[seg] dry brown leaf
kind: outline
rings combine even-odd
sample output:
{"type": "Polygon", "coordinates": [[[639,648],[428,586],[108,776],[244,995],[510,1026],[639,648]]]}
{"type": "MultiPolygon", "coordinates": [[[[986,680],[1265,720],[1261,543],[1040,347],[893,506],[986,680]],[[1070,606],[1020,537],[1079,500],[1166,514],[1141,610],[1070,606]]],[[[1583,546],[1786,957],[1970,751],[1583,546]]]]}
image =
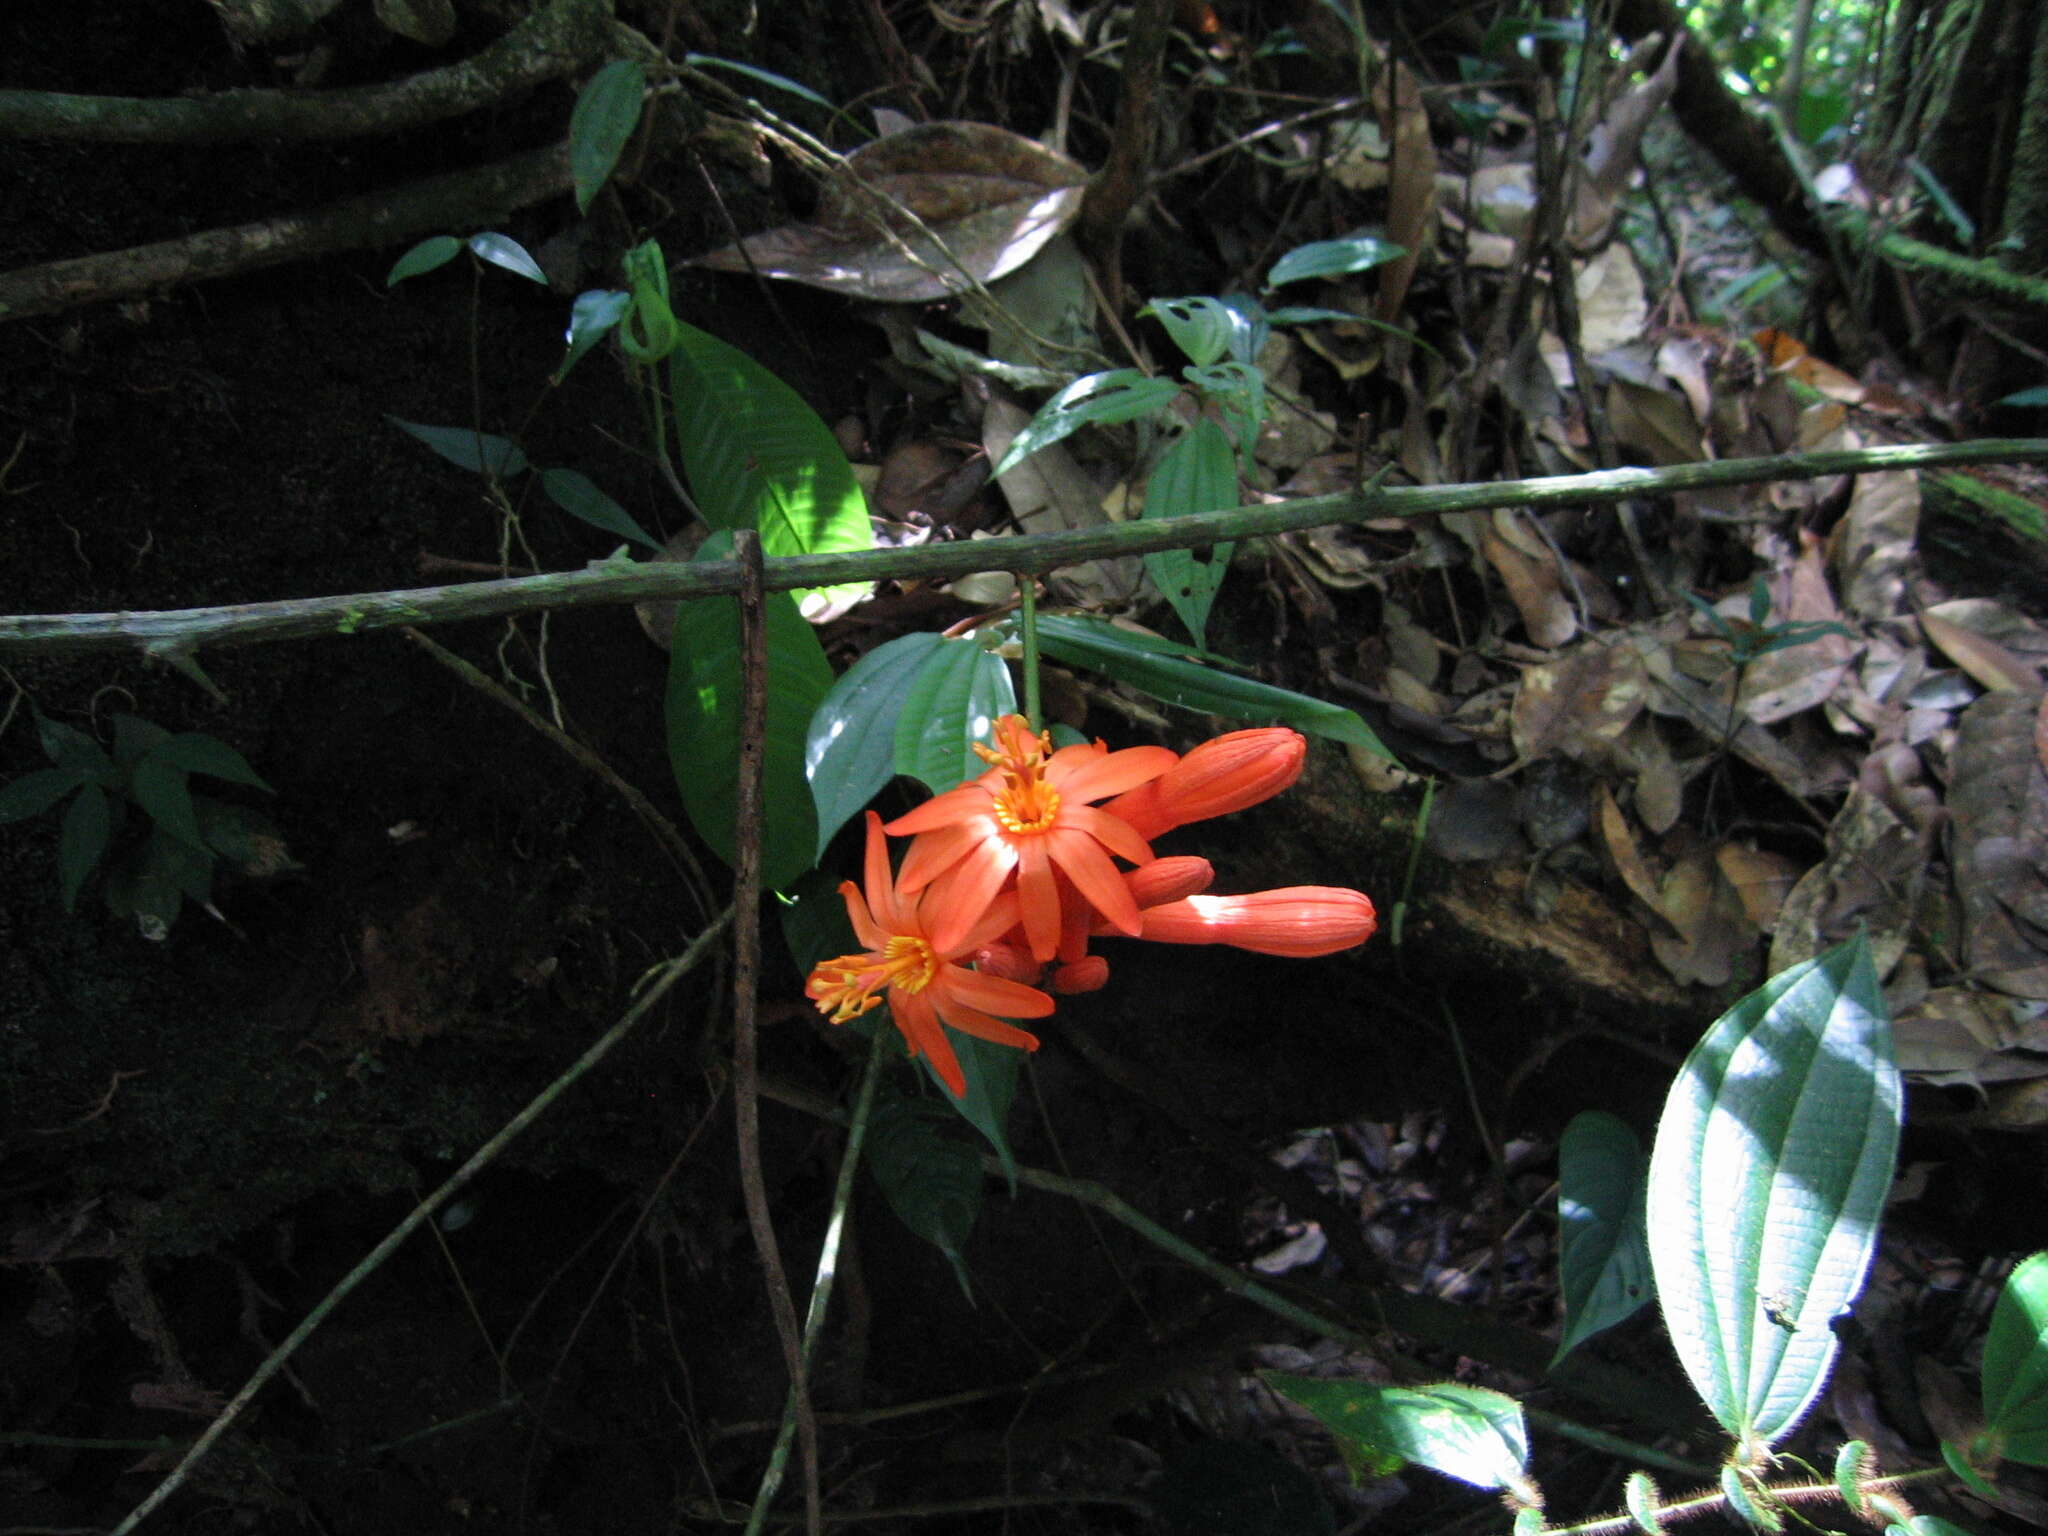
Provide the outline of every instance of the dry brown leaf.
{"type": "MultiPolygon", "coordinates": [[[[1717,744],[1725,738],[1729,717],[1726,688],[1716,691],[1685,675],[1678,664],[1685,648],[1674,647],[1651,635],[1635,634],[1627,642],[1640,656],[1652,685],[1647,701],[1657,713],[1682,719],[1706,739],[1717,744]]],[[[1833,756],[1802,756],[1759,725],[1744,720],[1736,730],[1730,745],[1738,757],[1763,772],[1794,798],[1805,800],[1838,788],[1851,777],[1846,765],[1833,756]]],[[[1715,666],[1725,675],[1725,658],[1714,657],[1715,666]]]]}
{"type": "Polygon", "coordinates": [[[1937,1085],[1975,1085],[2048,1076],[2048,1058],[2027,1054],[2029,1034],[2015,1011],[2034,1007],[2015,999],[1961,986],[1938,988],[1896,1012],[1893,1029],[1899,1068],[1937,1085]]]}
{"type": "Polygon", "coordinates": [[[1624,742],[1626,756],[1635,765],[1634,810],[1650,833],[1661,836],[1677,823],[1683,807],[1684,778],[1653,718],[1646,714],[1638,718],[1624,742]]]}
{"type": "Polygon", "coordinates": [[[1693,849],[1674,865],[1660,885],[1656,910],[1677,932],[1678,938],[1651,932],[1651,946],[1657,958],[1679,983],[1722,987],[1734,977],[1737,960],[1753,945],[1759,935],[1747,920],[1740,897],[1720,873],[1712,853],[1703,847],[1693,849]]]}
{"type": "Polygon", "coordinates": [[[1705,341],[1689,336],[1668,336],[1659,343],[1656,355],[1657,367],[1662,374],[1677,384],[1691,408],[1695,421],[1703,423],[1711,420],[1712,396],[1707,369],[1709,351],[1705,341]]]}
{"type": "Polygon", "coordinates": [[[1800,867],[1787,857],[1746,844],[1730,842],[1722,845],[1714,852],[1718,867],[1741,901],[1748,920],[1761,933],[1772,932],[1785,899],[1800,877],[1800,867]]]}
{"type": "MultiPolygon", "coordinates": [[[[1580,347],[1590,359],[1640,338],[1644,332],[1650,309],[1639,266],[1625,242],[1615,242],[1576,268],[1575,282],[1580,312],[1580,347]]],[[[1543,358],[1560,387],[1574,384],[1569,357],[1560,338],[1546,330],[1542,342],[1543,358]]]]}
{"type": "Polygon", "coordinates": [[[1552,650],[1567,643],[1578,632],[1578,623],[1555,558],[1547,546],[1516,525],[1515,515],[1505,510],[1494,514],[1482,539],[1482,551],[1505,585],[1533,645],[1552,650]]]}
{"type": "Polygon", "coordinates": [[[2041,685],[2038,670],[1996,641],[1929,610],[1920,615],[1920,625],[1928,640],[1985,689],[2033,694],[2041,685]]]}
{"type": "Polygon", "coordinates": [[[1948,804],[1952,819],[1953,877],[1964,915],[1963,951],[1973,979],[2011,995],[2048,1000],[2048,779],[2034,748],[2034,726],[2040,707],[2039,697],[2001,690],[1987,695],[1962,713],[1952,757],[1948,804]]]}
{"type": "Polygon", "coordinates": [[[1642,137],[1652,119],[1671,97],[1678,85],[1678,66],[1684,38],[1682,29],[1672,40],[1656,72],[1615,99],[1588,135],[1582,175],[1575,183],[1573,205],[1566,228],[1567,242],[1577,251],[1592,251],[1610,236],[1620,200],[1637,164],[1642,137]]]}
{"type": "Polygon", "coordinates": [[[1515,692],[1511,718],[1512,739],[1518,757],[1527,762],[1554,753],[1580,760],[1602,760],[1644,706],[1646,678],[1642,658],[1633,647],[1586,642],[1557,660],[1526,669],[1515,692]]]}
{"type": "Polygon", "coordinates": [[[1867,619],[1887,619],[1906,610],[1906,581],[1916,565],[1916,551],[1921,502],[1919,476],[1908,471],[1859,475],[1847,510],[1830,535],[1829,548],[1837,583],[1849,612],[1867,619]]]}
{"type": "Polygon", "coordinates": [[[690,261],[692,265],[733,272],[752,271],[883,302],[930,302],[1017,270],[1078,215],[1086,176],[1080,165],[1008,130],[971,122],[927,123],[883,137],[848,156],[828,178],[815,222],[774,228],[690,261]]]}
{"type": "Polygon", "coordinates": [[[1593,823],[1596,845],[1608,870],[1637,900],[1648,914],[1659,915],[1658,883],[1641,851],[1627,817],[1607,784],[1603,782],[1596,787],[1593,823]]]}
{"type": "Polygon", "coordinates": [[[1377,95],[1383,101],[1391,94],[1392,115],[1386,224],[1386,238],[1404,249],[1404,255],[1379,268],[1378,318],[1385,324],[1398,319],[1428,239],[1435,206],[1436,156],[1418,77],[1404,62],[1392,61],[1392,93],[1383,84],[1377,95]]]}
{"type": "Polygon", "coordinates": [[[2048,770],[2048,696],[2044,698],[2035,718],[2034,741],[2037,761],[2044,770],[2048,770]]]}
{"type": "Polygon", "coordinates": [[[1704,457],[1699,427],[1689,404],[1681,395],[1643,386],[1618,377],[1611,379],[1606,399],[1610,425],[1618,442],[1646,453],[1655,467],[1694,462],[1704,457]]]}
{"type": "Polygon", "coordinates": [[[1917,895],[1926,874],[1928,839],[1899,818],[1878,796],[1859,786],[1853,787],[1827,832],[1825,859],[1808,871],[1785,897],[1774,930],[1769,969],[1774,974],[1814,956],[1866,924],[1878,973],[1887,975],[1907,948],[1917,895]]]}

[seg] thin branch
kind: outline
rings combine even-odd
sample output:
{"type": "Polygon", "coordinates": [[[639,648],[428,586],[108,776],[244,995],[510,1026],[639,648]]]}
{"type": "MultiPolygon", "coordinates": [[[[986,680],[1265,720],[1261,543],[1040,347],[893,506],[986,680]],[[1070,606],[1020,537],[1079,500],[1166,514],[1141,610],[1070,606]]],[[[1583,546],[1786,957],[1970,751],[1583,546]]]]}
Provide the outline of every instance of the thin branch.
{"type": "Polygon", "coordinates": [[[480,224],[568,189],[571,180],[565,145],[557,144],[468,170],[432,177],[263,222],[203,231],[185,237],[0,273],[0,323],[338,252],[392,244],[420,235],[480,224]]]}
{"type": "Polygon", "coordinates": [[[202,144],[274,140],[320,140],[393,133],[454,117],[503,99],[522,89],[569,73],[604,47],[612,27],[608,0],[554,0],[468,59],[396,81],[339,90],[233,90],[193,96],[134,98],[0,89],[0,138],[162,144],[202,144]]]}
{"type": "MultiPolygon", "coordinates": [[[[1411,517],[1503,507],[1581,507],[1678,492],[1828,476],[1976,464],[2048,462],[2048,439],[1997,439],[1945,445],[1908,445],[1689,464],[1657,469],[1627,468],[1570,476],[1426,487],[1382,488],[1030,536],[843,554],[780,557],[764,562],[763,590],[772,591],[887,579],[945,580],[988,569],[1038,574],[1079,562],[1390,517],[1411,517]]],[[[332,637],[394,627],[463,621],[549,608],[596,606],[737,593],[742,577],[737,561],[691,563],[606,561],[581,570],[493,582],[180,610],[0,616],[0,657],[132,648],[168,661],[201,647],[332,637]]]]}
{"type": "Polygon", "coordinates": [[[709,955],[733,914],[730,908],[706,927],[681,955],[661,966],[623,1016],[422,1202],[319,1302],[298,1327],[277,1346],[153,1491],[115,1527],[109,1536],[127,1536],[187,1480],[198,1464],[307,1339],[357,1286],[370,1277],[413,1233],[495,1159],[572,1085],[600,1063],[632,1030],[665,994],[709,955]]]}

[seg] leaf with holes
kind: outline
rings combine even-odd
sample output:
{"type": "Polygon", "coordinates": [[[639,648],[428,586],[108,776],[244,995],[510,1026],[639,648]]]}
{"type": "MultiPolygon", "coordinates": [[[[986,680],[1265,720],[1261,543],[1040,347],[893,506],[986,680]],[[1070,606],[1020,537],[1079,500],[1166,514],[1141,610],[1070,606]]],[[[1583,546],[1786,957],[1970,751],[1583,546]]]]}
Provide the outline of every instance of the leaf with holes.
{"type": "Polygon", "coordinates": [[[1789,1434],[1822,1388],[1839,1346],[1832,1325],[1862,1287],[1895,1157],[1902,1099],[1888,1013],[1866,941],[1861,935],[1771,979],[1722,1016],[1688,1057],[1666,1100],[1650,1163],[1646,1221],[1656,1287],[1675,1349],[1701,1399],[1747,1457],[1789,1434]]]}
{"type": "Polygon", "coordinates": [[[1155,299],[1138,313],[1157,318],[1183,353],[1197,367],[1210,365],[1220,360],[1230,348],[1232,339],[1243,324],[1242,316],[1219,299],[1208,295],[1173,299],[1155,299]]]}
{"type": "MultiPolygon", "coordinates": [[[[1216,422],[1201,418],[1163,454],[1148,482],[1142,516],[1148,520],[1223,509],[1237,505],[1238,480],[1230,442],[1216,422]]],[[[1204,555],[1190,549],[1175,549],[1145,555],[1146,569],[1198,647],[1205,645],[1206,622],[1216,594],[1226,574],[1234,544],[1215,545],[1204,555]]]]}

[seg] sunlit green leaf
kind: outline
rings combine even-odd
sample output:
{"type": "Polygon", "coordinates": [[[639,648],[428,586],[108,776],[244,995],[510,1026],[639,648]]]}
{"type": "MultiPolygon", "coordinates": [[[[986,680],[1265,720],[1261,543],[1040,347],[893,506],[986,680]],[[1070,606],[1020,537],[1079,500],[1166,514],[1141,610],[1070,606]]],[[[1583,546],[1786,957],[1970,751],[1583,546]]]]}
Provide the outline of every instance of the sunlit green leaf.
{"type": "Polygon", "coordinates": [[[1860,936],[1773,978],[1726,1013],[1691,1052],[1667,1098],[1651,1159],[1648,1198],[1649,1241],[1657,1289],[1673,1344],[1697,1392],[1740,1447],[1768,1447],[1793,1429],[1823,1385],[1838,1347],[1832,1323],[1860,1291],[1893,1167],[1902,1101],[1889,1018],[1865,939],[1860,936]]]}
{"type": "Polygon", "coordinates": [[[618,325],[632,306],[632,294],[623,290],[588,290],[578,295],[572,304],[571,319],[566,335],[568,350],[562,362],[549,379],[552,384],[559,384],[580,359],[618,325]]]}
{"type": "Polygon", "coordinates": [[[910,684],[935,649],[945,643],[935,632],[915,631],[886,642],[867,653],[835,681],[812,716],[807,733],[805,765],[818,818],[818,855],[843,824],[856,815],[896,775],[895,731],[910,684]]]}
{"type": "Polygon", "coordinates": [[[1290,250],[1277,261],[1268,273],[1267,286],[1269,290],[1297,281],[1348,274],[1392,262],[1407,254],[1404,247],[1379,238],[1363,235],[1309,243],[1290,250]]]}
{"type": "Polygon", "coordinates": [[[1008,665],[972,639],[947,640],[928,653],[909,683],[894,736],[894,770],[919,780],[935,793],[946,791],[984,771],[986,766],[972,750],[974,744],[988,742],[996,719],[1017,709],[1008,665]]]}
{"type": "Polygon", "coordinates": [[[1181,389],[1173,379],[1148,377],[1136,369],[1119,369],[1083,376],[1066,387],[1040,408],[1015,438],[991,472],[998,477],[1038,451],[1087,426],[1123,423],[1156,413],[1169,405],[1181,389]]]}
{"type": "Polygon", "coordinates": [[[1645,1232],[1645,1161],[1636,1134],[1618,1118],[1600,1111],[1585,1111],[1567,1125],[1559,1148],[1559,1275],[1566,1322],[1553,1365],[1586,1338],[1626,1319],[1651,1299],[1652,1283],[1645,1232]]]}
{"type": "Polygon", "coordinates": [[[1225,355],[1233,335],[1240,325],[1240,319],[1218,298],[1206,296],[1169,299],[1155,299],[1138,313],[1157,317],[1180,350],[1198,367],[1213,364],[1225,355]]]}
{"type": "Polygon", "coordinates": [[[1374,1460],[1396,1457],[1484,1488],[1509,1488],[1523,1485],[1528,1449],[1522,1411],[1512,1398],[1488,1389],[1449,1383],[1418,1387],[1383,1386],[1352,1379],[1327,1379],[1265,1371],[1264,1381],[1309,1411],[1338,1437],[1374,1460]]]}
{"type": "Polygon", "coordinates": [[[2048,1465],[2048,1253],[2036,1253],[2016,1267],[1999,1296],[1985,1345],[1982,1375],[1982,1396],[1986,1429],[1998,1438],[2004,1457],[2031,1465],[2048,1465]]]}
{"type": "Polygon", "coordinates": [[[547,284],[546,275],[523,245],[502,233],[483,232],[471,236],[467,243],[471,251],[483,261],[543,286],[547,284]]]}
{"type": "Polygon", "coordinates": [[[587,212],[589,205],[611,174],[640,117],[645,86],[645,72],[637,60],[619,58],[603,66],[583,85],[571,114],[569,134],[570,167],[578,212],[587,212]]]}
{"type": "Polygon", "coordinates": [[[808,87],[775,73],[745,62],[690,52],[683,60],[687,67],[724,70],[746,77],[814,104],[830,112],[837,110],[829,100],[808,87]]]}
{"type": "MultiPolygon", "coordinates": [[[[1142,516],[1149,519],[1225,509],[1238,504],[1238,479],[1230,442],[1216,422],[1202,418],[1168,448],[1152,472],[1146,491],[1142,516]]],[[[1189,549],[1174,549],[1145,555],[1146,569],[1197,645],[1205,646],[1206,622],[1216,594],[1228,570],[1233,543],[1216,545],[1205,555],[1189,549]]]]}

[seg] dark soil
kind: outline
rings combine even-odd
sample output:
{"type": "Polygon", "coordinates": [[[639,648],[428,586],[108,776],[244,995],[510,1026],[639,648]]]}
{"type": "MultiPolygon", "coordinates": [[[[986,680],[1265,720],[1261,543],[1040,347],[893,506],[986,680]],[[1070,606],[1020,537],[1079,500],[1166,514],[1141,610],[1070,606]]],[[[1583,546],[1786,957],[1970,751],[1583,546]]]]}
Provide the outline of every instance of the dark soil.
{"type": "MultiPolygon", "coordinates": [[[[219,920],[190,906],[161,943],[106,911],[92,882],[72,915],[58,906],[54,816],[0,832],[0,1528],[108,1527],[152,1489],[205,1419],[409,1209],[615,1021],[647,968],[682,949],[724,892],[698,890],[611,790],[400,637],[384,634],[206,653],[224,702],[137,657],[46,657],[12,668],[0,782],[42,765],[28,705],[106,740],[118,711],[229,742],[275,790],[223,792],[273,817],[299,870],[219,887],[219,920]]],[[[704,1501],[751,1496],[784,1380],[733,1170],[726,976],[697,975],[331,1316],[165,1512],[163,1529],[620,1533],[718,1529],[704,1501]]],[[[683,517],[634,453],[635,405],[615,367],[594,357],[534,411],[558,357],[565,299],[462,263],[388,291],[385,249],[0,327],[0,595],[9,612],[160,609],[423,585],[422,559],[497,561],[502,521],[472,476],[423,450],[386,417],[517,432],[535,463],[578,466],[663,534],[683,517]]],[[[865,1190],[818,1392],[839,1413],[984,1389],[981,1400],[830,1437],[826,1474],[843,1507],[1091,1490],[1123,1494],[1202,1431],[1160,1397],[1174,1382],[1280,1333],[1110,1223],[1045,1194],[992,1195],[965,1258],[975,1298],[865,1190]]],[[[1494,971],[1426,928],[1396,975],[1384,953],[1299,965],[1206,952],[1120,959],[1116,988],[1063,1010],[1144,1092],[1118,1087],[1050,1030],[1014,1130],[1020,1160],[1085,1175],[1227,1261],[1242,1258],[1252,1148],[1298,1127],[1468,1111],[1444,1019],[1459,1019],[1488,1116],[1533,1043],[1580,1026],[1567,978],[1494,971]]],[[[272,215],[549,141],[572,100],[561,85],[494,111],[391,142],[186,149],[8,144],[0,189],[0,269],[272,215]]],[[[674,814],[660,725],[666,661],[623,610],[439,630],[440,641],[502,678],[674,814]]],[[[205,6],[133,8],[103,0],[0,20],[0,86],[147,94],[280,83],[285,67],[229,48],[205,6]]],[[[859,408],[879,342],[838,300],[722,279],[679,282],[678,309],[792,379],[828,419],[859,408]]],[[[1265,807],[1204,848],[1240,887],[1324,880],[1391,894],[1404,858],[1334,756],[1319,759],[1298,812],[1265,807]]],[[[1645,1123],[1683,1038],[1633,1020],[1642,1050],[1564,1049],[1515,1096],[1514,1124],[1550,1134],[1576,1109],[1603,1104],[1645,1123]]],[[[840,1138],[817,1118],[768,1103],[763,1147],[786,1254],[806,1274],[827,1212],[840,1138]]],[[[851,1081],[854,1043],[805,1011],[786,964],[766,984],[768,1073],[826,1101],[851,1081]]],[[[722,241],[692,168],[657,170],[632,205],[674,253],[722,241]]],[[[336,83],[394,77],[441,58],[384,37],[360,5],[335,20],[336,83]]],[[[574,569],[612,544],[533,496],[519,505],[539,565],[574,569]]],[[[1012,1510],[1009,1531],[1138,1529],[1130,1510],[1077,1505],[1012,1510]]],[[[1480,1177],[1478,1138],[1453,1128],[1437,1148],[1446,1188],[1480,1177]]],[[[574,221],[564,201],[501,226],[535,250],[574,221]]],[[[597,218],[595,244],[623,244],[625,214],[597,218]]],[[[744,213],[763,193],[722,177],[726,199],[744,213]]]]}

